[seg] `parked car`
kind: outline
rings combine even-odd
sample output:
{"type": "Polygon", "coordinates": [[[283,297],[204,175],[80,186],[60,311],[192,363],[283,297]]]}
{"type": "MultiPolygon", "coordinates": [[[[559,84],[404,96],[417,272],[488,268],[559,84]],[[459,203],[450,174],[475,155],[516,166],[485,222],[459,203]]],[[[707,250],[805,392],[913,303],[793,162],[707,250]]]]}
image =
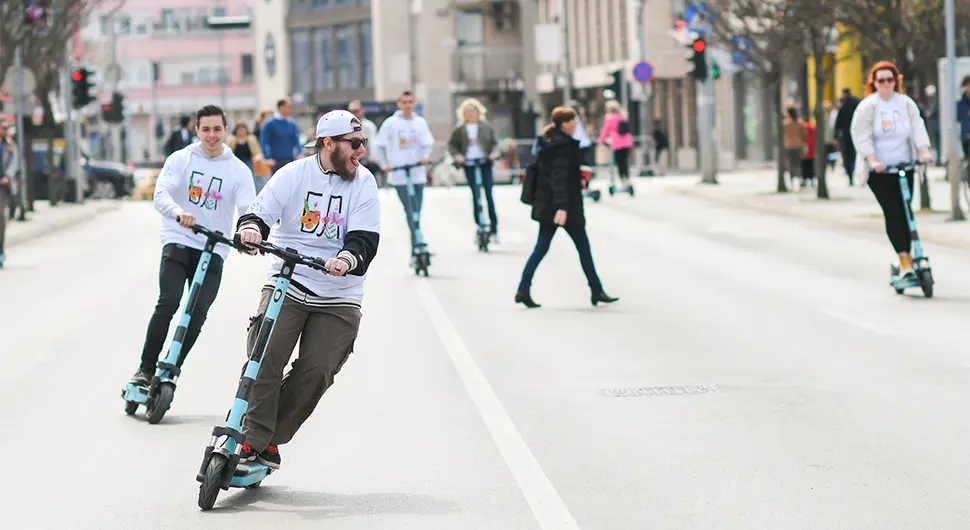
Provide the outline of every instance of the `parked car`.
{"type": "MultiPolygon", "coordinates": [[[[85,198],[115,198],[128,197],[134,188],[133,168],[129,165],[113,162],[93,159],[82,148],[80,161],[81,171],[81,184],[85,198]]],[[[35,198],[41,200],[48,200],[50,196],[48,188],[49,178],[46,161],[47,151],[47,142],[38,140],[33,143],[33,151],[35,198]]],[[[54,145],[55,153],[55,166],[60,176],[61,196],[66,202],[76,202],[76,180],[65,178],[65,162],[63,154],[63,140],[57,140],[54,145]]]]}

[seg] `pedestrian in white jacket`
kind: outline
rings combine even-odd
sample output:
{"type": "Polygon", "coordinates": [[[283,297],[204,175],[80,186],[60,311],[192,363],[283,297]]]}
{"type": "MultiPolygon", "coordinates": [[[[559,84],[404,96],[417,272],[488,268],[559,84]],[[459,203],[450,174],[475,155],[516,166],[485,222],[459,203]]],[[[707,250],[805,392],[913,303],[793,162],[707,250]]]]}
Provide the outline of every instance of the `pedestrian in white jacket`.
{"type": "MultiPolygon", "coordinates": [[[[876,64],[870,71],[865,90],[865,98],[860,102],[853,115],[850,129],[852,140],[859,157],[864,161],[868,169],[867,183],[883,210],[887,234],[900,260],[900,276],[913,275],[913,260],[910,253],[912,243],[898,173],[887,172],[888,166],[901,166],[914,162],[917,157],[923,164],[932,161],[929,136],[918,107],[913,99],[903,93],[902,76],[895,65],[886,60],[876,64]]],[[[914,183],[914,170],[905,171],[911,200],[914,183]]]]}
{"type": "Polygon", "coordinates": [[[427,182],[427,167],[435,140],[426,121],[423,117],[414,114],[415,98],[411,92],[405,90],[398,100],[399,110],[383,122],[377,135],[376,156],[382,165],[388,184],[394,186],[403,205],[409,226],[412,218],[412,210],[417,212],[418,216],[417,224],[411,232],[412,249],[416,244],[415,232],[419,227],[424,188],[427,182]],[[404,170],[391,171],[394,167],[416,164],[423,166],[410,169],[410,176],[414,190],[413,204],[409,199],[406,185],[408,176],[404,170]]]}

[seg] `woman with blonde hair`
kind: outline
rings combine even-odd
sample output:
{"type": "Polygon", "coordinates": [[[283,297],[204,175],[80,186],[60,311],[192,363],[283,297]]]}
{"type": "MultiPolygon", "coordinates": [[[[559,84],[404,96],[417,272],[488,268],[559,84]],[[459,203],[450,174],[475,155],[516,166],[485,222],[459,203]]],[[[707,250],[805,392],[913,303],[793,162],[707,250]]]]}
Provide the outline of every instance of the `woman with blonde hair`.
{"type": "Polygon", "coordinates": [[[607,112],[598,142],[602,144],[607,140],[612,151],[616,167],[623,186],[629,188],[629,160],[631,151],[634,145],[634,141],[627,116],[620,103],[615,100],[610,100],[605,104],[607,112]]]}
{"type": "Polygon", "coordinates": [[[254,182],[257,194],[262,189],[269,175],[269,167],[262,163],[264,158],[257,138],[252,134],[250,134],[246,125],[242,123],[238,123],[234,129],[234,133],[227,138],[227,146],[233,151],[234,155],[247,165],[253,173],[254,177],[254,182]]]}
{"type": "MultiPolygon", "coordinates": [[[[900,278],[907,276],[914,277],[913,259],[910,253],[912,238],[908,225],[898,174],[886,172],[888,166],[906,165],[918,158],[920,162],[927,163],[933,161],[929,149],[930,141],[921,113],[915,101],[904,93],[901,74],[895,65],[887,61],[882,61],[875,64],[870,71],[865,88],[865,97],[858,105],[853,115],[850,128],[852,140],[860,157],[869,168],[867,183],[875,196],[884,214],[886,232],[900,260],[900,278]]],[[[907,170],[906,175],[911,201],[914,182],[914,170],[907,170]]]]}
{"type": "Polygon", "coordinates": [[[498,139],[493,127],[486,119],[487,111],[483,104],[475,98],[468,98],[461,103],[456,112],[458,124],[452,131],[447,144],[449,152],[455,160],[456,164],[463,167],[466,179],[472,194],[473,212],[473,219],[476,224],[482,207],[478,187],[475,181],[475,168],[481,166],[481,180],[487,202],[491,237],[497,240],[497,216],[492,191],[494,184],[492,165],[494,160],[498,157],[498,139]]]}
{"type": "Polygon", "coordinates": [[[580,142],[573,137],[577,123],[575,110],[567,107],[557,107],[552,111],[551,124],[546,127],[536,143],[538,170],[534,183],[525,182],[525,186],[533,186],[531,218],[539,223],[539,233],[534,249],[525,266],[515,297],[515,302],[524,304],[528,308],[541,307],[532,298],[530,292],[532,279],[538,266],[548,251],[558,227],[563,227],[571,238],[579,254],[581,264],[591,290],[591,302],[594,306],[600,303],[611,303],[619,300],[606,294],[595,269],[585,225],[583,198],[583,179],[580,168],[582,163],[579,146],[580,142]]]}

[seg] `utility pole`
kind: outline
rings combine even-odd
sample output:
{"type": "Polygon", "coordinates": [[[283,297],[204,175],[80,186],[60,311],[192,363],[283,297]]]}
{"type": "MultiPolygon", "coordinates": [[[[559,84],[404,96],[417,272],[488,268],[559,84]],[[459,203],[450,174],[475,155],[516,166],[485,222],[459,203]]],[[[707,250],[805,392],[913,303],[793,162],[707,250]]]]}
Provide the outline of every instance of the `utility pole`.
{"type": "Polygon", "coordinates": [[[562,31],[563,58],[562,67],[562,72],[564,77],[563,92],[563,104],[567,106],[572,97],[572,77],[570,68],[569,37],[567,9],[567,0],[561,0],[559,19],[562,31]]]}
{"type": "MultiPolygon", "coordinates": [[[[109,85],[109,93],[113,95],[117,91],[120,80],[120,67],[117,56],[117,36],[115,30],[115,23],[114,12],[108,18],[107,24],[108,28],[108,35],[110,50],[110,62],[106,70],[106,80],[109,85]]],[[[108,128],[111,141],[111,159],[118,161],[123,161],[121,157],[121,134],[120,127],[114,124],[109,123],[108,128]]]]}
{"type": "MultiPolygon", "coordinates": [[[[961,155],[957,142],[958,134],[956,128],[957,123],[953,117],[956,113],[951,110],[949,116],[945,121],[947,125],[945,133],[950,139],[949,145],[950,149],[947,155],[947,173],[951,188],[951,221],[964,221],[966,218],[960,204],[960,184],[962,179],[959,173],[959,166],[961,155]]],[[[947,108],[951,108],[956,98],[950,91],[956,87],[955,59],[956,55],[955,48],[955,27],[954,0],[945,0],[945,9],[947,68],[947,91],[939,91],[940,94],[948,94],[947,108]]]]}
{"type": "Polygon", "coordinates": [[[150,114],[149,119],[150,123],[149,128],[149,159],[156,160],[158,153],[158,139],[156,135],[156,131],[158,119],[157,100],[157,87],[160,75],[160,60],[152,60],[152,67],[151,96],[150,114]]]}
{"type": "MultiPolygon", "coordinates": [[[[74,39],[72,35],[66,40],[65,59],[61,72],[61,88],[65,111],[65,120],[62,128],[65,142],[64,153],[65,170],[68,181],[74,178],[75,188],[75,198],[77,203],[83,202],[83,186],[80,178],[79,157],[77,149],[77,139],[73,114],[73,100],[71,86],[71,72],[73,68],[74,46],[74,39]]],[[[52,18],[57,16],[53,7],[51,13],[52,18]]]]}
{"type": "MultiPolygon", "coordinates": [[[[16,91],[16,117],[17,121],[16,130],[20,179],[20,212],[17,220],[23,221],[27,219],[25,215],[28,203],[27,196],[27,176],[24,141],[24,105],[23,68],[22,47],[18,46],[15,51],[16,91]]],[[[3,215],[7,215],[4,211],[3,215]]]]}
{"type": "MultiPolygon", "coordinates": [[[[642,90],[642,97],[639,108],[639,130],[642,138],[643,154],[643,167],[647,169],[650,165],[650,152],[648,139],[652,133],[652,127],[649,120],[649,102],[652,95],[652,86],[651,82],[643,83],[642,90]]],[[[645,6],[646,0],[638,0],[637,13],[640,61],[646,61],[647,57],[646,36],[646,31],[644,17],[645,6]]]]}
{"type": "Polygon", "coordinates": [[[697,107],[698,107],[697,120],[699,165],[702,177],[702,182],[710,184],[717,184],[716,176],[717,166],[716,121],[714,105],[714,81],[709,73],[704,81],[696,81],[697,107]]]}

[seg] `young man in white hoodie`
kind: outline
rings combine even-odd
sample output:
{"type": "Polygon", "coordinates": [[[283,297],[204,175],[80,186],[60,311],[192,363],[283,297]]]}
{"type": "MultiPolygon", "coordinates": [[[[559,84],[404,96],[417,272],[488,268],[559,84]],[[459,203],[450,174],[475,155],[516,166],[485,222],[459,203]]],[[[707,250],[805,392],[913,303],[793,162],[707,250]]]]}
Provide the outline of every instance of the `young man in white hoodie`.
{"type": "MultiPolygon", "coordinates": [[[[258,375],[252,385],[242,432],[247,436],[240,455],[243,461],[257,460],[270,467],[280,468],[279,445],[289,442],[310,415],[353,350],[359,327],[366,272],[377,252],[380,236],[380,207],[375,177],[359,160],[366,154],[367,141],[361,121],[347,110],[334,110],[322,116],[317,123],[315,139],[308,145],[316,148],[317,154],[291,162],[279,170],[258,195],[246,215],[239,219],[238,232],[241,243],[258,243],[265,239],[278,246],[292,248],[304,254],[325,260],[328,274],[303,266],[296,267],[262,359],[258,375]],[[283,373],[299,340],[299,355],[284,379],[283,373]]],[[[251,318],[247,349],[251,352],[258,342],[261,320],[269,304],[283,260],[273,256],[256,315],[251,318]]]]}
{"type": "MultiPolygon", "coordinates": [[[[434,138],[426,121],[423,117],[414,114],[415,98],[411,92],[405,90],[398,100],[399,110],[382,123],[375,142],[376,158],[382,163],[387,183],[394,186],[403,205],[409,227],[412,214],[406,185],[407,176],[404,170],[391,171],[391,168],[420,163],[421,167],[412,168],[410,172],[415,194],[413,206],[418,213],[419,228],[424,186],[427,182],[427,166],[434,142],[434,138]]],[[[411,237],[412,249],[416,243],[413,231],[411,237]]]]}
{"type": "MultiPolygon", "coordinates": [[[[244,214],[255,197],[255,186],[251,171],[224,143],[227,131],[226,114],[219,107],[208,105],[198,110],[196,122],[200,142],[191,144],[171,154],[166,160],[157,180],[153,198],[155,207],[163,217],[161,229],[162,253],[159,271],[160,295],[148,326],[139,368],[130,381],[148,386],[162,350],[172,318],[179,307],[186,283],[192,280],[206,242],[205,237],[189,230],[196,223],[231,236],[235,214],[244,214]]],[[[198,337],[208,312],[218,293],[224,261],[230,249],[225,245],[218,245],[213,254],[189,325],[186,331],[177,366],[181,366],[198,337]]]]}

